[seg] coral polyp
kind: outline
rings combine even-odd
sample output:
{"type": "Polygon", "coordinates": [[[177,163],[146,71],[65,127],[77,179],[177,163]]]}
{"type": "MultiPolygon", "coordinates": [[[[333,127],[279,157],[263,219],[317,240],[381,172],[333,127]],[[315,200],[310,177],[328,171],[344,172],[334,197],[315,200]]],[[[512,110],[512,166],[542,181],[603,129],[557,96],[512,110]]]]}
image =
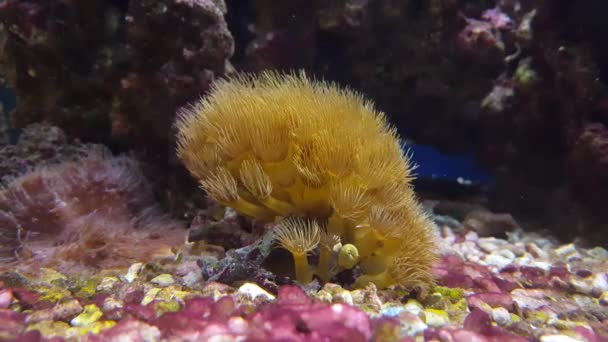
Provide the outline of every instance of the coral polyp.
{"type": "MultiPolygon", "coordinates": [[[[298,224],[279,225],[282,236],[316,237],[306,244],[298,240],[297,245],[319,246],[319,263],[313,271],[322,281],[329,281],[338,270],[357,267],[363,274],[355,283],[362,286],[370,282],[382,287],[398,284],[411,288],[424,288],[432,283],[431,268],[436,258],[430,221],[419,205],[412,186],[412,166],[403,150],[397,132],[387,121],[385,116],[359,94],[330,83],[309,79],[304,73],[284,75],[266,71],[258,75],[240,75],[216,82],[210,94],[181,112],[178,121],[178,154],[193,176],[200,180],[201,187],[214,199],[254,219],[262,221],[293,220],[292,216],[316,221],[323,231],[312,235],[310,225],[298,224]],[[342,243],[341,263],[335,255],[331,261],[332,242],[342,243]],[[305,229],[299,233],[292,230],[305,229]]],[[[293,254],[300,280],[310,280],[300,268],[308,262],[302,258],[307,252],[287,248],[293,254]]]]}

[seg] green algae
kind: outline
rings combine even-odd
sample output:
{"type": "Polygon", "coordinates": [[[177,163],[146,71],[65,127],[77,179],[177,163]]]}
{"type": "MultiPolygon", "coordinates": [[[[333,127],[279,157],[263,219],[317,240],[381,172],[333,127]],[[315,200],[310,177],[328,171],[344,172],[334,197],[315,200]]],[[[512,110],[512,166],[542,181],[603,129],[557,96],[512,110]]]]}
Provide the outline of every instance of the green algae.
{"type": "Polygon", "coordinates": [[[39,285],[40,286],[35,286],[31,289],[40,294],[39,301],[48,301],[55,304],[67,298],[71,298],[72,296],[71,292],[65,288],[53,286],[39,285]]]}
{"type": "Polygon", "coordinates": [[[103,321],[96,321],[86,326],[77,328],[77,332],[78,335],[83,336],[89,334],[97,334],[104,330],[108,329],[112,327],[117,324],[115,321],[105,320],[103,321]]]}
{"type": "Polygon", "coordinates": [[[158,301],[154,303],[154,307],[156,314],[157,317],[160,316],[165,313],[170,312],[176,312],[180,310],[181,308],[181,304],[176,301],[158,301]]]}
{"type": "Polygon", "coordinates": [[[441,286],[435,286],[433,289],[433,293],[437,293],[453,302],[456,302],[462,299],[464,295],[464,290],[461,288],[452,288],[441,286]]]}
{"type": "Polygon", "coordinates": [[[61,321],[53,321],[47,320],[28,325],[26,331],[38,330],[42,336],[46,338],[59,337],[66,336],[71,329],[70,325],[68,323],[61,321]]]}
{"type": "Polygon", "coordinates": [[[78,281],[75,288],[73,292],[75,292],[75,296],[79,298],[92,298],[96,294],[97,286],[99,282],[97,278],[90,278],[88,279],[82,279],[78,281]]]}
{"type": "Polygon", "coordinates": [[[449,316],[447,312],[443,310],[433,309],[428,308],[423,311],[424,313],[422,318],[426,324],[430,327],[434,327],[436,328],[445,326],[450,324],[450,320],[449,316]]]}

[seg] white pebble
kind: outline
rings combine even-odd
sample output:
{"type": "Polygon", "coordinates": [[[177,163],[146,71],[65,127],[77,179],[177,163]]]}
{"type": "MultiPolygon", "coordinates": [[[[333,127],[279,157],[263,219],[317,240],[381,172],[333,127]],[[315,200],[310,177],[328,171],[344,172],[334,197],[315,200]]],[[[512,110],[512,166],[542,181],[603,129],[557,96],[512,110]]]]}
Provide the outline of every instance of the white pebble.
{"type": "Polygon", "coordinates": [[[548,257],[548,253],[543,250],[534,243],[529,243],[527,244],[526,244],[525,248],[530,254],[536,258],[541,259],[547,259],[548,257]]]}
{"type": "Polygon", "coordinates": [[[485,265],[494,266],[498,268],[499,269],[501,269],[505,267],[511,263],[512,261],[500,255],[490,254],[485,257],[481,263],[481,264],[485,265]]]}
{"type": "Polygon", "coordinates": [[[265,299],[270,301],[275,299],[275,296],[269,293],[268,292],[257,285],[252,283],[246,283],[240,287],[237,291],[237,293],[241,294],[248,297],[253,300],[254,300],[259,296],[263,297],[265,299]]]}
{"type": "Polygon", "coordinates": [[[346,290],[342,290],[344,291],[338,291],[334,293],[333,298],[334,302],[341,303],[350,304],[348,305],[353,305],[353,298],[350,292],[346,290]]]}
{"type": "Polygon", "coordinates": [[[593,276],[592,285],[593,290],[592,288],[593,293],[598,294],[608,291],[608,273],[598,273],[593,276]]]}
{"type": "Polygon", "coordinates": [[[557,335],[545,335],[540,337],[540,341],[543,342],[580,342],[580,340],[572,338],[572,337],[565,335],[561,335],[555,334],[557,335]]]}
{"type": "Polygon", "coordinates": [[[588,254],[592,256],[594,258],[600,260],[608,260],[608,250],[602,247],[595,247],[589,250],[588,249],[588,254]]]}
{"type": "Polygon", "coordinates": [[[202,282],[202,273],[199,271],[190,271],[183,277],[182,278],[183,284],[189,287],[192,287],[196,284],[202,282]]]}
{"type": "Polygon", "coordinates": [[[516,256],[511,250],[507,249],[501,249],[495,252],[492,254],[499,255],[512,261],[516,258],[516,256]]]}
{"type": "Polygon", "coordinates": [[[171,285],[175,283],[175,281],[171,275],[169,274],[162,274],[150,280],[151,283],[161,287],[165,287],[171,285]]]}
{"type": "Polygon", "coordinates": [[[124,280],[128,283],[132,283],[137,277],[140,271],[143,266],[143,263],[133,263],[129,268],[125,276],[124,275],[124,280]]]}
{"type": "Polygon", "coordinates": [[[496,243],[494,238],[480,238],[477,243],[480,249],[487,253],[491,253],[499,248],[499,247],[496,243]]]}
{"type": "Polygon", "coordinates": [[[532,261],[528,263],[528,267],[529,266],[541,269],[545,271],[549,271],[552,267],[552,265],[550,262],[540,261],[532,261]]]}
{"type": "Polygon", "coordinates": [[[449,325],[450,321],[447,315],[447,313],[445,314],[441,314],[433,312],[434,311],[425,310],[425,322],[429,327],[438,328],[449,325]]]}
{"type": "Polygon", "coordinates": [[[408,336],[415,336],[425,331],[429,327],[419,317],[415,316],[409,316],[402,319],[400,323],[404,333],[408,336]]]}
{"type": "Polygon", "coordinates": [[[577,250],[574,244],[573,243],[569,243],[561,246],[555,249],[554,252],[560,257],[564,258],[572,254],[577,252],[577,250]]]}
{"type": "Polygon", "coordinates": [[[502,307],[492,308],[491,315],[492,319],[498,324],[502,326],[506,325],[510,323],[512,319],[510,314],[508,310],[502,307]]]}
{"type": "Polygon", "coordinates": [[[578,279],[574,277],[572,277],[569,281],[570,284],[575,291],[582,294],[586,295],[590,295],[592,291],[592,287],[589,281],[588,281],[584,279],[578,279]]]}
{"type": "Polygon", "coordinates": [[[104,277],[97,286],[96,289],[98,291],[111,291],[115,284],[119,282],[119,279],[116,277],[104,277]]]}
{"type": "Polygon", "coordinates": [[[419,316],[423,309],[423,306],[419,302],[414,299],[409,299],[403,308],[408,312],[413,314],[417,316],[419,316]]]}
{"type": "Polygon", "coordinates": [[[465,238],[466,241],[477,241],[479,238],[478,234],[474,231],[470,231],[466,233],[465,238]]]}

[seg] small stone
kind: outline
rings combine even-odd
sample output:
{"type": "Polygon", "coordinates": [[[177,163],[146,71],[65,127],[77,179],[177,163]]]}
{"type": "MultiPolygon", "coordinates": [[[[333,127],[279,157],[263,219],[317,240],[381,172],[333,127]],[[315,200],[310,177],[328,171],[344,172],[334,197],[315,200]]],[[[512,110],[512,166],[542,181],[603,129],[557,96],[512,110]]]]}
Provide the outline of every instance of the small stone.
{"type": "Polygon", "coordinates": [[[608,260],[608,250],[602,247],[595,247],[587,251],[589,255],[596,259],[601,260],[608,260]]]}
{"type": "Polygon", "coordinates": [[[161,288],[150,288],[145,294],[141,302],[141,305],[145,306],[155,300],[158,294],[161,290],[161,288]]]}
{"type": "Polygon", "coordinates": [[[507,214],[499,214],[490,212],[483,210],[477,210],[469,213],[463,221],[463,225],[464,229],[474,231],[482,237],[491,236],[498,236],[503,235],[518,228],[518,225],[511,215],[507,214]]]}
{"type": "Polygon", "coordinates": [[[515,289],[510,293],[513,299],[521,309],[536,310],[541,307],[546,305],[546,299],[548,295],[548,291],[541,289],[515,289]]]}
{"type": "Polygon", "coordinates": [[[500,255],[490,254],[485,257],[481,263],[481,264],[490,266],[494,266],[499,269],[501,269],[505,267],[510,264],[511,264],[512,260],[508,259],[500,255]]]}
{"type": "Polygon", "coordinates": [[[494,252],[493,254],[501,256],[510,260],[511,261],[513,261],[516,257],[515,253],[508,249],[504,248],[503,248],[494,252]]]}
{"type": "Polygon", "coordinates": [[[423,310],[424,308],[422,304],[416,300],[414,299],[409,299],[405,305],[403,306],[404,310],[415,315],[420,316],[420,314],[423,310]]]}
{"type": "Polygon", "coordinates": [[[124,280],[128,283],[132,283],[137,277],[139,273],[143,266],[143,263],[133,263],[129,268],[125,276],[124,275],[124,280]]]}
{"type": "Polygon", "coordinates": [[[478,234],[474,231],[470,231],[466,233],[464,239],[465,237],[465,241],[477,241],[479,238],[478,234]]]}
{"type": "Polygon", "coordinates": [[[415,336],[425,331],[428,327],[428,325],[424,323],[422,319],[416,315],[404,312],[398,316],[401,331],[407,336],[415,336]]]}
{"type": "Polygon", "coordinates": [[[67,280],[67,277],[61,273],[55,270],[48,268],[41,268],[38,277],[42,282],[51,283],[57,281],[63,280],[67,280]]]}
{"type": "Polygon", "coordinates": [[[353,298],[350,292],[346,290],[342,289],[341,291],[336,291],[333,295],[333,302],[336,303],[343,303],[351,305],[353,305],[353,298]]]}
{"type": "Polygon", "coordinates": [[[604,306],[608,306],[608,291],[604,291],[600,296],[599,300],[599,304],[604,306]]]}
{"type": "Polygon", "coordinates": [[[115,325],[115,326],[104,332],[103,339],[109,341],[156,341],[160,340],[161,334],[160,330],[154,326],[138,320],[130,319],[132,320],[124,320],[115,325]]]}
{"type": "Polygon", "coordinates": [[[592,294],[597,297],[598,297],[604,292],[608,291],[608,274],[606,273],[598,273],[593,276],[592,281],[592,294]]]}
{"type": "Polygon", "coordinates": [[[525,246],[526,251],[536,258],[541,259],[548,259],[548,253],[543,250],[534,243],[527,243],[525,246]]]}
{"type": "Polygon", "coordinates": [[[512,320],[511,316],[508,310],[502,307],[497,307],[499,308],[494,308],[492,309],[490,314],[493,320],[498,324],[502,326],[504,326],[510,324],[512,320]]]}
{"type": "Polygon", "coordinates": [[[470,262],[475,263],[479,263],[481,258],[480,257],[477,253],[468,253],[466,254],[465,255],[465,259],[470,262]]]}
{"type": "Polygon", "coordinates": [[[496,242],[496,238],[480,238],[477,243],[480,249],[487,253],[491,253],[499,249],[500,248],[496,242]]]}
{"type": "Polygon", "coordinates": [[[12,291],[8,290],[3,290],[1,291],[0,292],[0,307],[1,309],[5,309],[9,307],[12,302],[14,297],[13,296],[12,291]]]}
{"type": "Polygon", "coordinates": [[[572,276],[569,282],[572,288],[577,292],[586,295],[590,295],[592,291],[592,286],[589,281],[587,281],[584,279],[578,279],[572,276]]]}
{"type": "Polygon", "coordinates": [[[594,298],[590,297],[591,296],[576,294],[576,293],[571,295],[571,298],[574,302],[577,305],[581,307],[585,307],[589,308],[594,306],[596,301],[594,298]]]}
{"type": "Polygon", "coordinates": [[[106,330],[116,325],[118,323],[117,322],[110,320],[99,320],[97,321],[92,323],[86,326],[78,328],[77,330],[80,335],[85,335],[90,333],[95,334],[99,334],[102,330],[106,330]]]}
{"type": "Polygon", "coordinates": [[[275,296],[271,294],[257,285],[252,283],[246,283],[237,289],[237,293],[248,298],[255,301],[258,296],[268,301],[271,301],[275,299],[275,296]]]}
{"type": "Polygon", "coordinates": [[[556,335],[545,335],[540,337],[540,342],[580,342],[580,340],[574,338],[566,335],[554,334],[556,335]]]}
{"type": "Polygon", "coordinates": [[[529,262],[527,266],[538,268],[544,271],[550,271],[553,265],[551,263],[543,261],[538,261],[534,260],[534,261],[529,262]]]}
{"type": "Polygon", "coordinates": [[[109,292],[113,289],[114,285],[120,281],[117,277],[104,277],[100,282],[97,287],[97,291],[105,292],[109,292]]]}
{"type": "Polygon", "coordinates": [[[315,299],[318,301],[322,302],[331,303],[333,299],[332,295],[328,291],[321,289],[323,290],[319,290],[315,295],[315,299]]]}
{"type": "Polygon", "coordinates": [[[29,324],[42,321],[49,320],[66,320],[82,312],[83,308],[77,300],[73,299],[60,304],[55,305],[53,308],[49,309],[35,311],[30,314],[25,318],[25,322],[29,324]]]}
{"type": "Polygon", "coordinates": [[[172,275],[168,274],[162,274],[150,280],[151,283],[161,287],[166,287],[174,284],[176,282],[175,281],[172,275]]]}
{"type": "Polygon", "coordinates": [[[444,339],[445,341],[462,342],[487,342],[488,340],[484,336],[477,333],[473,331],[463,329],[459,329],[451,333],[450,339],[444,339]]]}
{"type": "Polygon", "coordinates": [[[182,281],[185,286],[192,287],[197,284],[201,282],[203,278],[201,272],[199,271],[191,271],[186,274],[186,275],[182,277],[182,281]]]}
{"type": "Polygon", "coordinates": [[[483,308],[484,304],[486,304],[492,307],[501,307],[507,310],[513,310],[514,306],[514,301],[510,294],[506,293],[492,292],[488,292],[484,293],[479,293],[468,296],[467,298],[468,306],[473,307],[483,308]]]}
{"type": "Polygon", "coordinates": [[[577,327],[583,327],[591,329],[587,326],[584,326],[584,323],[566,320],[555,318],[557,319],[549,319],[547,323],[551,325],[560,330],[571,330],[577,327]]]}
{"type": "MultiPolygon", "coordinates": [[[[72,328],[67,323],[62,321],[45,320],[28,325],[27,330],[30,331],[34,330],[38,330],[42,336],[57,336],[66,335],[72,328]]],[[[37,340],[43,340],[41,339],[34,339],[37,340]]]]}
{"type": "MultiPolygon", "coordinates": [[[[374,284],[370,283],[363,289],[355,290],[350,292],[353,299],[353,304],[360,306],[364,306],[370,309],[378,311],[382,308],[382,301],[378,295],[378,290],[374,284]]],[[[342,287],[338,286],[338,287],[332,290],[332,295],[335,296],[337,292],[342,291],[342,287]]]]}
{"type": "Polygon", "coordinates": [[[70,323],[73,326],[85,326],[97,321],[104,314],[95,304],[85,305],[83,312],[71,320],[70,323]]]}
{"type": "Polygon", "coordinates": [[[528,253],[524,253],[524,254],[514,260],[513,264],[521,266],[524,266],[530,264],[534,260],[532,256],[528,253]]]}
{"type": "Polygon", "coordinates": [[[447,244],[452,244],[456,241],[456,237],[452,230],[449,226],[443,226],[441,230],[441,235],[443,239],[443,243],[444,242],[447,244]]]}
{"type": "Polygon", "coordinates": [[[104,300],[103,304],[102,309],[105,313],[106,312],[123,308],[123,303],[115,298],[113,297],[108,297],[104,300]]]}
{"type": "Polygon", "coordinates": [[[435,328],[439,328],[448,325],[450,322],[447,312],[443,310],[429,309],[424,310],[425,323],[430,327],[435,328]]]}
{"type": "Polygon", "coordinates": [[[206,283],[202,290],[202,296],[208,296],[216,300],[222,297],[230,294],[234,292],[234,288],[228,285],[214,281],[206,283]]]}
{"type": "Polygon", "coordinates": [[[407,311],[403,305],[397,305],[393,303],[387,303],[385,304],[384,304],[380,311],[381,316],[394,317],[398,316],[402,313],[407,311]]]}
{"type": "Polygon", "coordinates": [[[554,250],[554,251],[556,255],[563,259],[577,252],[576,246],[572,243],[571,243],[560,246],[554,250]]]}

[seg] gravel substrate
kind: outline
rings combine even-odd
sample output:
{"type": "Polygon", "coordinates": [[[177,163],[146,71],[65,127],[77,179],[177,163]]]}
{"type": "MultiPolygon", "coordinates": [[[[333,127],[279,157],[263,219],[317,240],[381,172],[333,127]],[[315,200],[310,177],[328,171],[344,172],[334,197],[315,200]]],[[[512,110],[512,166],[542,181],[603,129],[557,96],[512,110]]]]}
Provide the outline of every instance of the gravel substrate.
{"type": "Polygon", "coordinates": [[[203,280],[196,262],[186,259],[164,264],[134,264],[126,270],[105,270],[94,276],[81,277],[67,276],[50,269],[42,269],[39,274],[26,276],[10,272],[0,275],[0,339],[44,340],[125,341],[246,341],[327,341],[331,340],[366,341],[544,341],[608,341],[608,251],[602,248],[583,249],[571,244],[559,245],[536,234],[514,231],[505,239],[478,236],[476,232],[453,227],[454,220],[438,217],[437,238],[442,257],[436,268],[437,284],[429,294],[415,296],[399,289],[378,290],[374,287],[350,291],[334,283],[315,289],[286,285],[279,287],[278,293],[271,293],[253,283],[227,285],[203,280]]]}

